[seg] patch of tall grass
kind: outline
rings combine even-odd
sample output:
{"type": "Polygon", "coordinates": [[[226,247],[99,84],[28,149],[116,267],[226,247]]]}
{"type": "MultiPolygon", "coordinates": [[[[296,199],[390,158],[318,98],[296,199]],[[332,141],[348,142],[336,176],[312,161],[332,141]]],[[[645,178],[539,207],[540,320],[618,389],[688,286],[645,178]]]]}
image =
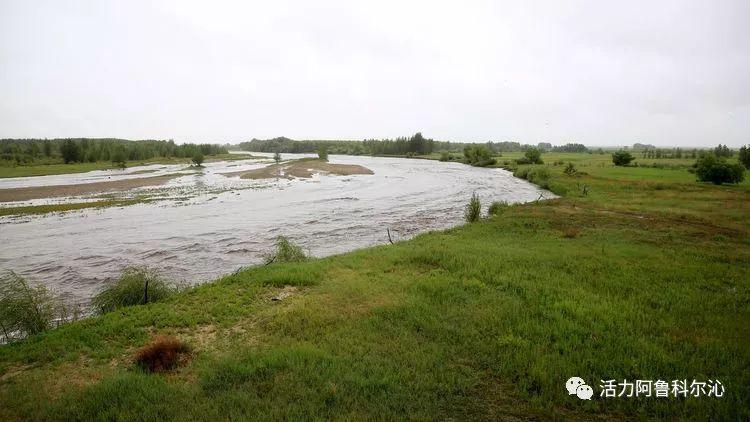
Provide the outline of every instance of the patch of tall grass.
{"type": "Polygon", "coordinates": [[[301,247],[293,243],[285,236],[277,236],[275,253],[267,259],[267,264],[274,262],[303,262],[309,260],[308,256],[301,247]]]}
{"type": "Polygon", "coordinates": [[[107,285],[98,292],[92,300],[92,305],[98,313],[102,314],[110,312],[123,307],[161,301],[174,294],[180,290],[180,286],[166,280],[154,270],[144,267],[131,267],[125,269],[117,280],[107,285]]]}
{"type": "Polygon", "coordinates": [[[13,272],[8,271],[0,274],[0,333],[6,342],[43,332],[69,320],[78,318],[80,314],[77,308],[66,304],[61,297],[50,290],[42,284],[32,284],[23,277],[13,272]]]}
{"type": "Polygon", "coordinates": [[[543,166],[524,166],[516,169],[513,173],[514,176],[526,180],[554,193],[561,196],[567,194],[567,188],[551,181],[551,175],[549,169],[543,166]]]}
{"type": "Polygon", "coordinates": [[[488,215],[499,215],[503,213],[510,205],[505,201],[493,201],[488,209],[488,215]]]}
{"type": "Polygon", "coordinates": [[[474,192],[469,202],[466,206],[464,214],[466,221],[470,223],[475,222],[479,220],[481,215],[481,202],[478,196],[474,192]]]}

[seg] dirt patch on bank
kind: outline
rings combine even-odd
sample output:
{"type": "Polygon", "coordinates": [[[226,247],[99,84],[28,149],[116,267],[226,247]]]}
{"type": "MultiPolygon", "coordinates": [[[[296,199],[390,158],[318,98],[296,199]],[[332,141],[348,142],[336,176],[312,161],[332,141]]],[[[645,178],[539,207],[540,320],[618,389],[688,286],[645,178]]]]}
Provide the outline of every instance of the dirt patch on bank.
{"type": "Polygon", "coordinates": [[[76,196],[102,192],[123,191],[148,186],[157,186],[162,185],[175,178],[183,176],[183,174],[170,174],[167,175],[111,181],[69,185],[59,185],[19,188],[0,189],[0,202],[24,201],[35,199],[55,197],[76,196]]]}
{"type": "Polygon", "coordinates": [[[284,163],[273,164],[263,168],[229,173],[221,173],[225,176],[230,177],[239,176],[244,179],[257,179],[280,178],[290,179],[295,177],[300,178],[310,178],[314,174],[319,173],[341,175],[370,174],[375,174],[369,169],[360,165],[338,164],[334,164],[321,160],[302,159],[284,163]]]}

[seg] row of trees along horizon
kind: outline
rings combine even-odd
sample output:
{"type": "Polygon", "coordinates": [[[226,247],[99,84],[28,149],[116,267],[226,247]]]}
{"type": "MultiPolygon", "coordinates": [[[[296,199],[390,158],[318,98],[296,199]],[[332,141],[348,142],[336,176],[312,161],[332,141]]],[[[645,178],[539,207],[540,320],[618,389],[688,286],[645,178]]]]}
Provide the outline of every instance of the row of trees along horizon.
{"type": "MultiPolygon", "coordinates": [[[[190,158],[199,155],[227,154],[231,144],[177,144],[172,140],[143,140],[135,141],[113,138],[66,138],[62,139],[0,139],[0,166],[9,166],[106,161],[121,163],[128,161],[140,161],[158,158],[190,158]]],[[[296,140],[284,137],[263,140],[257,139],[240,143],[237,147],[246,151],[292,153],[313,153],[324,150],[331,154],[364,155],[394,155],[407,156],[428,155],[434,152],[461,153],[470,164],[479,165],[495,164],[491,157],[507,152],[527,151],[533,149],[543,152],[604,153],[601,147],[593,151],[581,143],[569,143],[557,146],[542,141],[535,146],[512,141],[477,143],[438,141],[425,137],[419,132],[412,136],[389,139],[366,139],[362,141],[296,140]]],[[[634,143],[632,151],[639,151],[643,158],[698,158],[701,149],[684,150],[679,148],[658,148],[649,144],[634,143]]],[[[735,153],[725,145],[720,145],[711,151],[718,157],[730,157],[735,153]]],[[[740,151],[740,155],[747,151],[744,146],[740,151]]],[[[449,153],[446,159],[454,159],[449,153]]]]}
{"type": "MultiPolygon", "coordinates": [[[[524,151],[534,145],[511,141],[478,143],[472,143],[441,141],[436,141],[430,138],[426,138],[419,132],[410,137],[399,137],[392,139],[366,139],[362,141],[304,140],[295,140],[285,137],[280,137],[263,140],[254,138],[250,141],[239,143],[240,149],[248,151],[263,152],[298,153],[314,153],[319,150],[324,149],[333,154],[358,155],[401,155],[405,156],[428,155],[434,152],[462,152],[466,147],[485,146],[492,154],[500,154],[504,152],[511,152],[524,151]]],[[[560,146],[554,146],[550,143],[540,143],[536,146],[544,151],[567,152],[590,152],[587,147],[579,143],[570,143],[560,146]]]]}
{"type": "Polygon", "coordinates": [[[0,139],[0,166],[11,167],[11,166],[109,161],[116,163],[124,163],[128,161],[140,161],[161,158],[190,158],[200,155],[207,155],[228,154],[228,145],[208,144],[177,144],[172,140],[143,140],[135,141],[113,138],[65,138],[63,139],[0,139]]]}

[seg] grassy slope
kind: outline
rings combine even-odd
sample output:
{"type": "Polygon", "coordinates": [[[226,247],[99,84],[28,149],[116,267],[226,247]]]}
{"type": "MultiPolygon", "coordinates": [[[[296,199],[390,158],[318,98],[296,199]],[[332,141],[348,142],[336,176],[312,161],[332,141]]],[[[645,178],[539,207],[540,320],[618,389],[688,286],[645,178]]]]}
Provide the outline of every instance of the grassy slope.
{"type": "MultiPolygon", "coordinates": [[[[0,167],[0,178],[22,177],[81,173],[98,170],[114,169],[118,168],[108,161],[99,161],[101,162],[87,163],[55,164],[43,165],[35,165],[8,167],[0,167]]],[[[191,163],[191,158],[162,158],[144,161],[129,161],[125,164],[129,167],[153,164],[172,164],[191,163]]],[[[251,155],[225,154],[206,156],[206,162],[219,161],[225,161],[246,159],[251,155]]]]}
{"type": "Polygon", "coordinates": [[[373,248],[301,264],[279,264],[243,271],[159,304],[142,306],[69,325],[0,350],[0,418],[177,418],[181,419],[310,417],[371,418],[471,418],[526,417],[661,416],[747,418],[750,401],[750,184],[718,187],[696,183],[685,170],[616,169],[581,155],[577,165],[589,175],[563,176],[561,166],[549,166],[555,183],[568,189],[565,199],[512,207],[501,216],[443,232],[426,234],[407,242],[373,248]],[[573,374],[598,385],[598,379],[720,379],[727,388],[722,399],[597,399],[586,403],[567,396],[562,383],[573,374]],[[156,333],[172,333],[186,340],[196,349],[191,363],[172,376],[146,375],[132,368],[132,352],[156,333]],[[269,299],[285,286],[298,286],[293,295],[279,302],[269,299]],[[568,240],[560,235],[568,227],[580,228],[579,236],[568,240]],[[582,184],[590,185],[590,195],[581,198],[576,188],[582,184]]]}

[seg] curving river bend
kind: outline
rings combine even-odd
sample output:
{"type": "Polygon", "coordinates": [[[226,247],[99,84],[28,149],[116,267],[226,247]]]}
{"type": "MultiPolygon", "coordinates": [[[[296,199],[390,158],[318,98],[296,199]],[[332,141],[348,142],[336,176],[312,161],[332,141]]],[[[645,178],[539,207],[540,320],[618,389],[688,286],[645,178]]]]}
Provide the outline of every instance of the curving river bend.
{"type": "MultiPolygon", "coordinates": [[[[96,209],[18,218],[0,217],[0,266],[46,284],[75,302],[85,304],[103,283],[116,276],[126,266],[147,265],[172,278],[193,284],[208,281],[241,267],[260,263],[272,249],[277,235],[285,235],[315,256],[324,256],[389,242],[385,229],[389,227],[395,242],[426,231],[462,225],[464,207],[473,192],[477,192],[485,206],[492,201],[525,202],[555,196],[500,169],[476,168],[461,164],[426,160],[356,156],[329,156],[331,163],[358,164],[373,170],[374,175],[331,176],[317,175],[311,179],[249,180],[226,177],[222,173],[265,166],[268,161],[249,160],[209,163],[201,173],[188,172],[160,187],[140,188],[128,193],[157,195],[158,201],[124,207],[96,209]]],[[[185,170],[185,166],[151,165],[116,173],[102,171],[83,174],[0,180],[0,188],[81,183],[115,177],[142,177],[185,170]]],[[[80,203],[80,198],[61,198],[45,202],[75,201],[80,203]]],[[[304,155],[283,154],[284,158],[296,158],[304,155]]],[[[36,200],[25,203],[40,203],[46,200],[36,200]]]]}

